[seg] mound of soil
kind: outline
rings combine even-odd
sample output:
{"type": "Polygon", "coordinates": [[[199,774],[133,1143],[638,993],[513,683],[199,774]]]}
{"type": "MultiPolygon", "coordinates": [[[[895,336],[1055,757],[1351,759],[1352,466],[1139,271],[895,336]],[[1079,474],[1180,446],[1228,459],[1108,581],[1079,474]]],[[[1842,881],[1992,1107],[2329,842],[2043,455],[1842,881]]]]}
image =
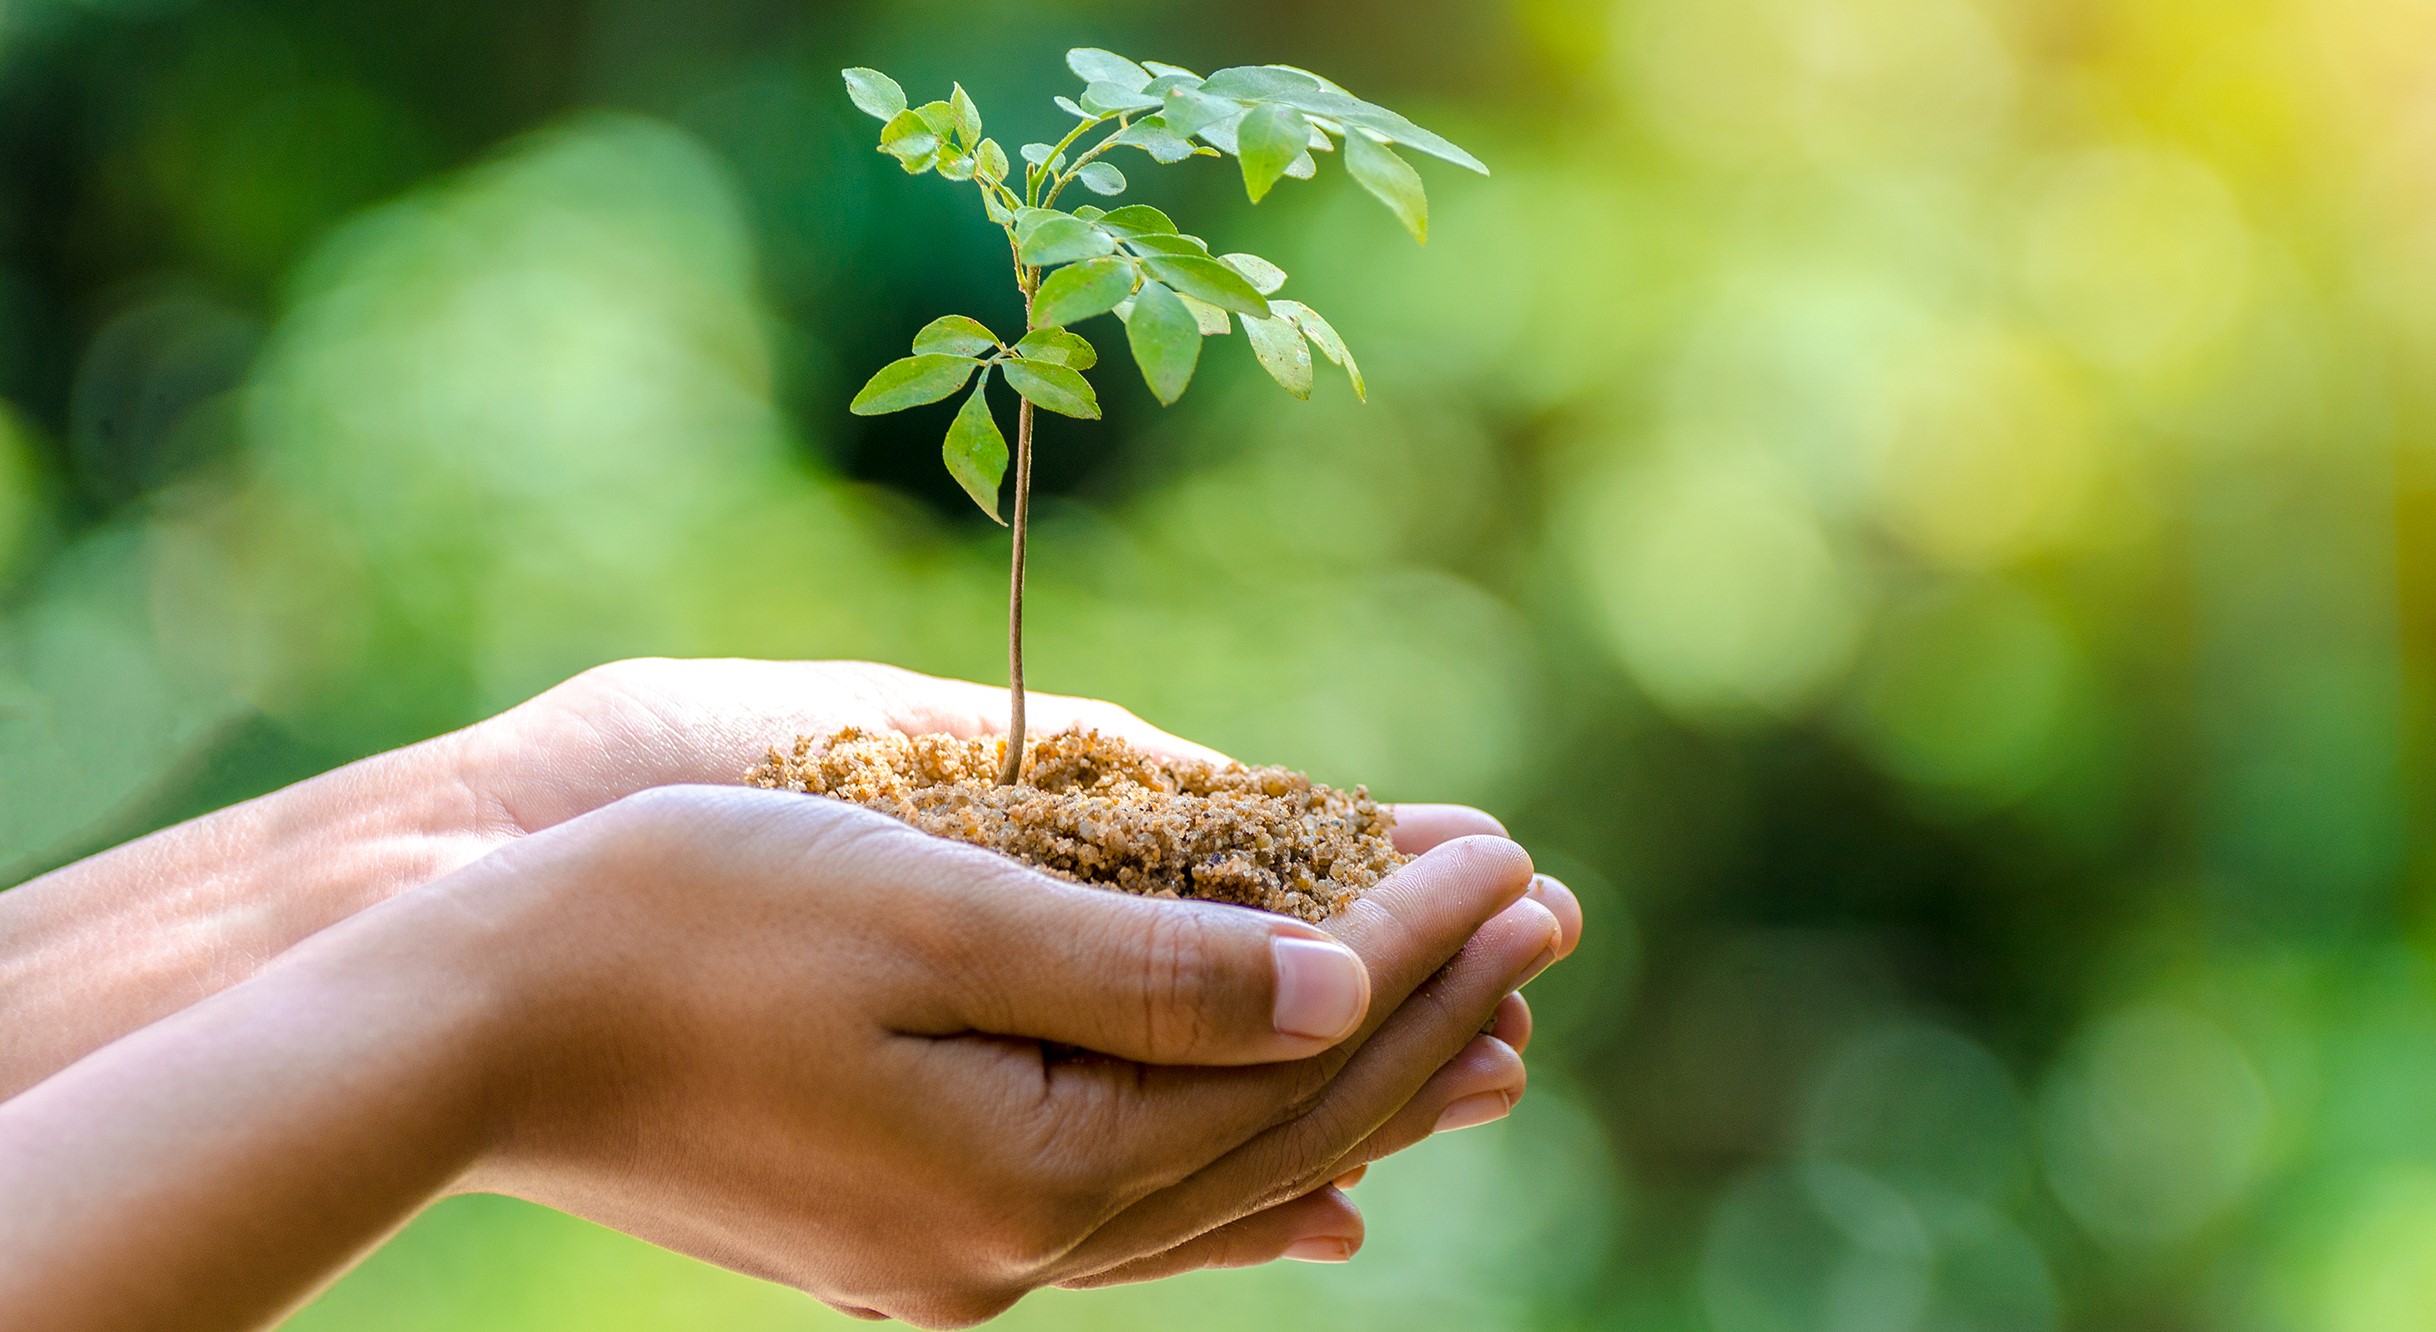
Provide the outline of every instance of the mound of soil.
{"type": "Polygon", "coordinates": [[[1086,730],[1042,737],[1028,747],[1025,783],[1011,788],[995,784],[1005,742],[847,729],[825,740],[799,737],[790,755],[775,749],[745,777],[754,786],[830,796],[894,816],[923,831],[993,849],[1075,882],[1147,895],[1227,902],[1322,921],[1407,861],[1392,845],[1393,816],[1361,790],[1329,789],[1290,769],[1167,759],[1138,751],[1121,739],[1086,730]]]}

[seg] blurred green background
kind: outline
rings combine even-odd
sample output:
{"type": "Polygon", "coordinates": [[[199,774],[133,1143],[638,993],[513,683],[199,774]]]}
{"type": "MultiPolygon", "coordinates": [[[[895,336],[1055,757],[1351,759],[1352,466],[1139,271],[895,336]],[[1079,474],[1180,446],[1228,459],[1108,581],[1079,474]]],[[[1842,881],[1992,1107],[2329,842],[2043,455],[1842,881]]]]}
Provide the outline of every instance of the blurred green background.
{"type": "MultiPolygon", "coordinates": [[[[843,403],[930,316],[955,309],[1016,323],[1004,255],[963,190],[897,173],[836,81],[841,64],[879,65],[924,99],[961,78],[1007,144],[1052,133],[1070,44],[1204,68],[1274,59],[1315,68],[1477,150],[1494,179],[1424,166],[1438,214],[1425,251],[1330,163],[1251,209],[1229,162],[1135,171],[1136,196],[1285,266],[1365,361],[1369,406],[1328,376],[1310,404],[1285,399],[1228,338],[1181,407],[1160,410],[1119,355],[1099,375],[1107,424],[1045,423],[1033,595],[1035,685],[1107,697],[1246,758],[1499,811],[1587,901],[1590,941],[1538,987],[1533,1093],[1508,1124],[1439,1140],[1372,1174],[1362,1258],[1025,1302],[1013,1328],[2384,1331],[2436,1327],[2436,888],[2426,808],[2436,603],[2436,2],[2421,0],[1401,0],[1118,3],[12,0],[0,4],[0,882],[503,706],[618,655],[866,656],[990,681],[1002,671],[1003,542],[937,464],[949,406],[864,422],[843,403]]],[[[473,1199],[431,1213],[295,1321],[300,1329],[799,1328],[843,1325],[810,1302],[518,1204],[473,1199]]]]}

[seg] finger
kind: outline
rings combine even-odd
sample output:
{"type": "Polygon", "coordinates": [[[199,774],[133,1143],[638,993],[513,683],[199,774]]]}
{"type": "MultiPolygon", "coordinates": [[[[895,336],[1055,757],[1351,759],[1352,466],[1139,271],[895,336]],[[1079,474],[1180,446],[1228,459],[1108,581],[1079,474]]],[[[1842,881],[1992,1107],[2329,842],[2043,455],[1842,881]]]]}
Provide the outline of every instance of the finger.
{"type": "Polygon", "coordinates": [[[1083,1289],[1150,1281],[1199,1270],[1256,1266],[1282,1259],[1329,1263],[1348,1262],[1364,1241],[1364,1221],[1359,1211],[1337,1187],[1326,1187],[1226,1225],[1165,1251],[1093,1274],[1060,1281],[1064,1288],[1083,1289]]]}
{"type": "Polygon", "coordinates": [[[1527,1001],[1520,993],[1508,995],[1500,1004],[1492,1020],[1487,1034],[1496,1037],[1519,1053],[1527,1051],[1533,1030],[1533,1017],[1527,1001]]]}
{"type": "MultiPolygon", "coordinates": [[[[1409,995],[1463,950],[1481,928],[1500,914],[1526,905],[1543,921],[1551,919],[1543,908],[1522,901],[1530,880],[1530,859],[1516,843],[1492,837],[1469,836],[1444,844],[1395,872],[1319,928],[1361,958],[1369,983],[1368,1015],[1354,1034],[1297,1063],[1242,1069],[1236,1077],[1215,1077],[1208,1068],[1137,1070],[1103,1064],[1070,1063],[1055,1070],[1075,1099],[1095,1107],[1094,1118],[1140,1126],[1138,1140],[1160,1165],[1147,1177],[1154,1188],[1171,1185],[1307,1104],[1409,995]]],[[[1234,907],[1218,910],[1257,917],[1234,907]]]]}
{"type": "Polygon", "coordinates": [[[1527,1091],[1528,1071],[1518,1052],[1495,1037],[1482,1036],[1468,1044],[1462,1054],[1432,1077],[1419,1093],[1345,1157],[1356,1170],[1418,1144],[1434,1135],[1486,1124],[1506,1117],[1527,1091]]]}
{"type": "MultiPolygon", "coordinates": [[[[1520,1056],[1530,1037],[1530,1011],[1522,996],[1515,993],[1501,1002],[1487,1032],[1471,1041],[1449,1064],[1441,1068],[1389,1124],[1411,1118],[1442,1132],[1449,1127],[1436,1123],[1448,1106],[1480,1093],[1510,1089],[1513,1094],[1502,1109],[1510,1110],[1528,1081],[1520,1056]]],[[[1346,1158],[1357,1163],[1333,1179],[1337,1188],[1349,1190],[1363,1179],[1369,1164],[1426,1139],[1428,1130],[1417,1136],[1392,1134],[1384,1128],[1346,1158]]]]}
{"type": "Polygon", "coordinates": [[[1525,896],[1534,876],[1529,855],[1517,844],[1501,837],[1474,834],[1444,842],[1393,873],[1319,927],[1363,957],[1373,984],[1372,1018],[1364,1030],[1376,1030],[1397,1005],[1458,954],[1479,929],[1525,896]]]}
{"type": "Polygon", "coordinates": [[[1221,904],[1143,897],[1067,884],[987,853],[907,831],[894,850],[934,868],[932,874],[892,874],[900,890],[918,879],[936,922],[923,932],[938,969],[910,996],[897,1028],[903,1034],[940,1036],[969,1032],[1046,1040],[1146,1064],[1204,1067],[1278,1063],[1311,1057],[1353,1034],[1365,1022],[1371,1001],[1370,971],[1356,951],[1317,928],[1287,917],[1221,904]]]}
{"type": "Polygon", "coordinates": [[[1405,854],[1418,855],[1458,837],[1478,835],[1508,837],[1507,831],[1500,821],[1484,812],[1468,806],[1445,804],[1399,804],[1393,806],[1394,822],[1393,835],[1397,849],[1405,854]]]}
{"type": "Polygon", "coordinates": [[[1358,1052],[1304,1114],[1255,1136],[1187,1179],[1128,1207],[1076,1250],[1071,1261],[1076,1272],[1099,1271],[1164,1249],[1303,1192],[1339,1174],[1338,1164],[1412,1100],[1437,1072],[1463,1051],[1514,988],[1553,959],[1560,927],[1540,905],[1523,899],[1488,923],[1447,967],[1414,993],[1358,1052]]]}
{"type": "Polygon", "coordinates": [[[1535,874],[1527,894],[1545,907],[1557,918],[1563,930],[1563,939],[1557,955],[1561,958],[1570,955],[1578,945],[1584,928],[1584,916],[1578,898],[1560,881],[1546,874],[1535,874]]]}
{"type": "MultiPolygon", "coordinates": [[[[869,731],[942,732],[966,739],[1003,735],[1009,713],[1006,689],[861,662],[636,659],[594,668],[503,715],[500,725],[485,724],[451,738],[472,773],[513,770],[539,752],[551,755],[553,781],[518,783],[514,803],[498,813],[522,831],[539,831],[635,792],[662,785],[734,783],[769,751],[803,735],[828,735],[848,725],[869,731]]],[[[1159,729],[1112,703],[1033,692],[1026,695],[1032,733],[1045,735],[1079,726],[1121,737],[1144,751],[1168,757],[1227,762],[1225,755],[1159,729]]]]}

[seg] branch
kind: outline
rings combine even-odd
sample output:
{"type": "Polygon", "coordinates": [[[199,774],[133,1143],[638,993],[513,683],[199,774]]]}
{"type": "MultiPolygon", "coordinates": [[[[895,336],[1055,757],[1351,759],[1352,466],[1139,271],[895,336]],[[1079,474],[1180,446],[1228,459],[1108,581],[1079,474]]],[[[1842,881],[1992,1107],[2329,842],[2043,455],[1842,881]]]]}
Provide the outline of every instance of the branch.
{"type": "Polygon", "coordinates": [[[1088,131],[1113,119],[1120,120],[1119,133],[1124,127],[1122,117],[1118,115],[1107,115],[1079,122],[1054,148],[1046,160],[1037,166],[1027,165],[1027,190],[1026,203],[1030,206],[1042,206],[1037,199],[1039,185],[1049,163],[1065,152],[1088,131]]]}

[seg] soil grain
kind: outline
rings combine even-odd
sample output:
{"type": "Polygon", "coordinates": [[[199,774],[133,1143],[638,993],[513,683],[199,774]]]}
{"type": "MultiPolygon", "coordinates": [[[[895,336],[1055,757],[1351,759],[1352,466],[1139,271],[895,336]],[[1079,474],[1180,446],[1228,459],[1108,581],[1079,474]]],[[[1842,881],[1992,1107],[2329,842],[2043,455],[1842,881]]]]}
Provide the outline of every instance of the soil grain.
{"type": "Polygon", "coordinates": [[[826,738],[800,737],[789,754],[775,749],[745,777],[754,786],[828,796],[888,814],[929,833],[996,850],[1071,881],[1146,895],[1209,900],[1249,906],[1316,922],[1328,918],[1409,859],[1393,849],[1393,815],[1358,788],[1350,792],[1319,785],[1293,770],[1165,758],[1095,731],[1068,731],[1030,744],[1024,784],[997,786],[1004,741],[847,729],[826,738]]]}

